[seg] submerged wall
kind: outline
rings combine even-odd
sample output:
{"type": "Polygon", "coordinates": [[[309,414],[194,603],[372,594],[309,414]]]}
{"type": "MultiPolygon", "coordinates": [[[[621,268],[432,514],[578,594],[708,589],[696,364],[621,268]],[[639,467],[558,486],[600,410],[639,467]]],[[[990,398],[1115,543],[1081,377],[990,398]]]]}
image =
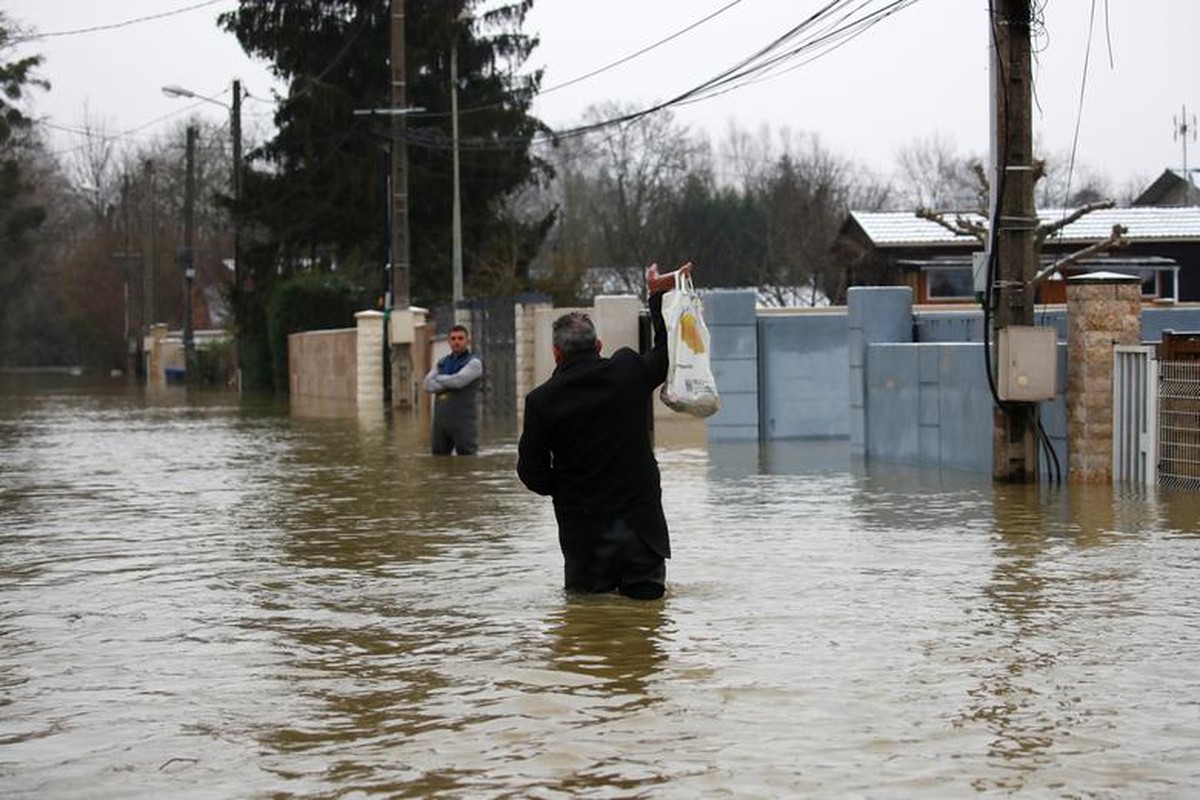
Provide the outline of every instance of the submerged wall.
{"type": "MultiPolygon", "coordinates": [[[[735,398],[709,421],[709,440],[740,441],[794,439],[849,438],[852,453],[862,457],[981,471],[991,470],[992,399],[985,367],[982,313],[976,309],[913,308],[907,287],[866,287],[851,289],[846,309],[753,309],[753,292],[706,292],[706,318],[713,333],[714,371],[724,402],[727,392],[735,398]]],[[[1065,395],[1067,383],[1066,309],[1060,307],[1039,311],[1035,324],[1055,327],[1059,333],[1057,399],[1040,404],[1040,417],[1062,471],[1066,471],[1068,451],[1065,395]]],[[[1157,342],[1164,330],[1200,331],[1200,304],[1143,308],[1142,342],[1157,342]]]]}

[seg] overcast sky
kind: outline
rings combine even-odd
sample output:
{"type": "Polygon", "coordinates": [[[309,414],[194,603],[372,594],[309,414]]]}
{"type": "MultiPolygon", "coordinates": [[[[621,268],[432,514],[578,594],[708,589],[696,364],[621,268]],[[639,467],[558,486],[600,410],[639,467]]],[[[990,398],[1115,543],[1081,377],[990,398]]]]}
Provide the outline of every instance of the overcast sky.
{"type": "MultiPolygon", "coordinates": [[[[731,124],[752,132],[763,126],[817,135],[828,150],[887,175],[900,148],[937,134],[965,153],[986,154],[988,143],[988,0],[918,0],[840,47],[759,82],[675,110],[677,120],[721,140],[731,124]]],[[[1112,178],[1115,190],[1154,179],[1164,168],[1182,166],[1183,145],[1173,134],[1185,103],[1189,117],[1200,110],[1200,0],[1045,0],[1037,46],[1035,131],[1043,154],[1068,154],[1079,122],[1077,162],[1112,178]]],[[[42,52],[53,90],[38,97],[33,111],[53,125],[69,128],[82,124],[85,108],[110,131],[148,137],[175,123],[189,108],[218,120],[225,113],[220,107],[164,97],[160,87],[171,82],[227,102],[230,81],[237,76],[255,99],[245,104],[246,129],[269,122],[272,81],[265,65],[247,60],[232,37],[215,28],[216,14],[236,7],[235,0],[0,0],[10,18],[50,36],[27,44],[20,52],[42,52]]],[[[806,19],[828,0],[537,0],[524,30],[541,36],[530,65],[545,67],[544,92],[534,113],[556,128],[576,124],[589,105],[612,99],[640,107],[680,95],[745,58],[806,19]],[[678,33],[672,40],[588,79],[557,88],[678,33]]],[[[1200,143],[1189,141],[1188,166],[1200,166],[1200,143]]],[[[72,134],[56,132],[58,147],[70,147],[72,134]]]]}

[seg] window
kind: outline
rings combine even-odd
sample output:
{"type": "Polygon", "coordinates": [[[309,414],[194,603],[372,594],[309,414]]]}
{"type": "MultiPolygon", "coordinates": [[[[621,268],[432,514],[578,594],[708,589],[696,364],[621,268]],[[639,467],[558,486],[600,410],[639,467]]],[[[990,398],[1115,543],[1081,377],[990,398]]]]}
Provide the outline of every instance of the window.
{"type": "Polygon", "coordinates": [[[926,269],[928,296],[930,300],[961,300],[974,298],[974,286],[971,268],[947,268],[930,268],[926,269]]]}

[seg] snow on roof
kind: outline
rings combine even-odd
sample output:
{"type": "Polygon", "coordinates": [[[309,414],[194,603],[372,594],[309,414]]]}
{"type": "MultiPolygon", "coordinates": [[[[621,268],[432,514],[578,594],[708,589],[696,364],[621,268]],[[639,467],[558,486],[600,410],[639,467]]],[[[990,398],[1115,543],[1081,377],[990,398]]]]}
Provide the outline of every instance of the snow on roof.
{"type": "MultiPolygon", "coordinates": [[[[1108,236],[1116,223],[1129,229],[1125,237],[1131,240],[1159,239],[1200,241],[1200,206],[1185,207],[1128,207],[1096,210],[1067,225],[1052,240],[1067,242],[1087,242],[1101,240],[1108,236]]],[[[974,238],[964,234],[957,234],[936,223],[917,217],[913,212],[872,212],[852,211],[850,215],[876,245],[882,247],[909,245],[974,244],[974,238]]],[[[1046,223],[1063,218],[1071,213],[1070,209],[1044,209],[1038,212],[1041,222],[1046,223]]],[[[982,215],[972,212],[960,215],[973,222],[982,224],[986,222],[982,215]]],[[[948,215],[946,220],[953,222],[953,215],[948,215]]]]}

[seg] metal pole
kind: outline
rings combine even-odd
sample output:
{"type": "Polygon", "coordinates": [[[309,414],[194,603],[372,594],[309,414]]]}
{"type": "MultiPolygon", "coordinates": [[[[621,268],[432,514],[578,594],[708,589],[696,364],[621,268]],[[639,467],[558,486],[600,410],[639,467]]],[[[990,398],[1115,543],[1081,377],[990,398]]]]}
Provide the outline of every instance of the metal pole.
{"type": "Polygon", "coordinates": [[[453,184],[452,193],[452,249],[453,305],[457,322],[463,298],[462,228],[461,213],[460,185],[459,134],[458,102],[457,33],[451,47],[450,73],[451,91],[452,157],[453,184]]]}
{"type": "Polygon", "coordinates": [[[182,342],[184,350],[186,379],[190,382],[196,379],[194,372],[195,359],[192,314],[192,286],[195,275],[194,264],[194,217],[195,195],[195,148],[197,133],[195,126],[188,126],[186,138],[186,162],[184,221],[184,244],[181,254],[181,265],[183,269],[183,301],[182,342]]]}
{"type": "Polygon", "coordinates": [[[143,222],[145,226],[143,289],[143,335],[149,335],[150,327],[157,322],[156,290],[155,283],[156,259],[155,249],[157,220],[155,190],[155,163],[149,159],[144,164],[144,168],[146,216],[143,222]]]}

